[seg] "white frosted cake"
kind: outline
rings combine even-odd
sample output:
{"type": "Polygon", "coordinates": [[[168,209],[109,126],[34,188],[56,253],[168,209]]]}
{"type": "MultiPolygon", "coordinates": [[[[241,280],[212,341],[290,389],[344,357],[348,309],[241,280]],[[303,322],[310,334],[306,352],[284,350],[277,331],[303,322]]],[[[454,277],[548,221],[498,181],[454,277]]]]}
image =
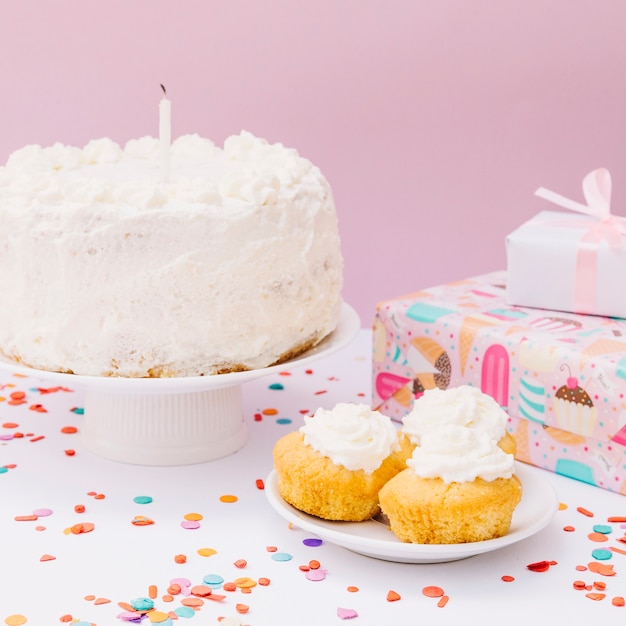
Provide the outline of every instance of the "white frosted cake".
{"type": "Polygon", "coordinates": [[[94,140],[82,149],[58,144],[45,148],[33,144],[13,153],[0,173],[0,354],[7,360],[44,370],[99,376],[154,377],[206,375],[264,367],[287,360],[318,343],[335,328],[340,314],[343,267],[336,215],[330,187],[318,168],[295,151],[243,132],[226,140],[223,149],[196,135],[181,136],[171,146],[168,183],[161,182],[159,140],[149,137],[129,141],[124,148],[107,139],[94,140]]]}

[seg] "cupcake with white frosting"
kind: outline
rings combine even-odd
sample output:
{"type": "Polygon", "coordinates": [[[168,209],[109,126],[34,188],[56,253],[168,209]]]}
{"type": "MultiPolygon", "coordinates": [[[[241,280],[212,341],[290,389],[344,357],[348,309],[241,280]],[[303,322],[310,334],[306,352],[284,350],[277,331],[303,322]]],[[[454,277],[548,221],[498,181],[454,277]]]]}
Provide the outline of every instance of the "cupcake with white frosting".
{"type": "Polygon", "coordinates": [[[382,486],[405,467],[397,455],[398,445],[397,432],[390,418],[364,404],[339,403],[332,410],[318,409],[313,417],[304,417],[304,427],[281,438],[275,445],[273,453],[279,493],[285,501],[303,512],[328,520],[363,521],[371,518],[379,512],[378,493],[382,486]]]}
{"type": "Polygon", "coordinates": [[[392,531],[403,541],[424,544],[453,544],[488,540],[505,535],[509,530],[514,510],[521,500],[522,490],[521,484],[515,473],[514,456],[502,450],[488,433],[456,424],[446,424],[423,434],[419,445],[414,448],[411,458],[407,460],[407,468],[388,481],[379,494],[381,510],[387,516],[392,531]]]}
{"type": "Polygon", "coordinates": [[[413,410],[404,417],[400,435],[401,453],[406,460],[410,458],[416,446],[419,446],[424,435],[447,425],[457,425],[485,434],[507,453],[515,454],[515,440],[506,429],[508,415],[492,397],[475,387],[464,385],[443,390],[438,388],[427,390],[414,404],[413,410]]]}

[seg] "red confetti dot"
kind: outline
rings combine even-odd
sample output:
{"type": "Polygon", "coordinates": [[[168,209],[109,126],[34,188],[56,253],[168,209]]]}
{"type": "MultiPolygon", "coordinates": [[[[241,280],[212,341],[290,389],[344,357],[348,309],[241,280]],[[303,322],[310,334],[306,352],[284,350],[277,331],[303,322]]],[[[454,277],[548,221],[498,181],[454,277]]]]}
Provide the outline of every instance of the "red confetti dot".
{"type": "Polygon", "coordinates": [[[512,582],[516,579],[512,576],[508,575],[503,575],[500,579],[504,582],[512,582]]]}

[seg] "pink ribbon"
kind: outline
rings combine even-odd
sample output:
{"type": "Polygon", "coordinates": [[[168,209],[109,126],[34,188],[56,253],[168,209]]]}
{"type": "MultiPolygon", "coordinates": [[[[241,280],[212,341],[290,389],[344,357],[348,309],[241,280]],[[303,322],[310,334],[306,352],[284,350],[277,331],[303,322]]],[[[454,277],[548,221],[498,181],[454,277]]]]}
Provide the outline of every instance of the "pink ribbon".
{"type": "Polygon", "coordinates": [[[611,189],[612,189],[610,172],[602,167],[591,172],[584,177],[582,185],[586,204],[579,203],[542,187],[536,190],[536,195],[567,209],[593,217],[597,221],[590,225],[588,221],[572,223],[569,225],[583,227],[587,230],[579,241],[576,259],[574,298],[573,308],[576,313],[595,313],[595,303],[598,249],[601,242],[606,241],[614,249],[620,248],[626,235],[626,223],[624,218],[610,214],[611,189]]]}

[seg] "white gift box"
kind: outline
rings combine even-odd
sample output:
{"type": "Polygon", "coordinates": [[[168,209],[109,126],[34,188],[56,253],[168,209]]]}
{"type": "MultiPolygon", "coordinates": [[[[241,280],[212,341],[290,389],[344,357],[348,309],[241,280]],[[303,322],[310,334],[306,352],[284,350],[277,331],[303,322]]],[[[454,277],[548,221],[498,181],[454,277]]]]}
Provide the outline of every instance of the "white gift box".
{"type": "Polygon", "coordinates": [[[577,213],[568,213],[557,211],[543,211],[512,232],[506,239],[508,276],[506,297],[509,304],[568,312],[626,318],[626,220],[609,213],[610,176],[606,170],[595,170],[586,177],[583,183],[587,205],[580,204],[541,188],[536,194],[577,213]]]}

